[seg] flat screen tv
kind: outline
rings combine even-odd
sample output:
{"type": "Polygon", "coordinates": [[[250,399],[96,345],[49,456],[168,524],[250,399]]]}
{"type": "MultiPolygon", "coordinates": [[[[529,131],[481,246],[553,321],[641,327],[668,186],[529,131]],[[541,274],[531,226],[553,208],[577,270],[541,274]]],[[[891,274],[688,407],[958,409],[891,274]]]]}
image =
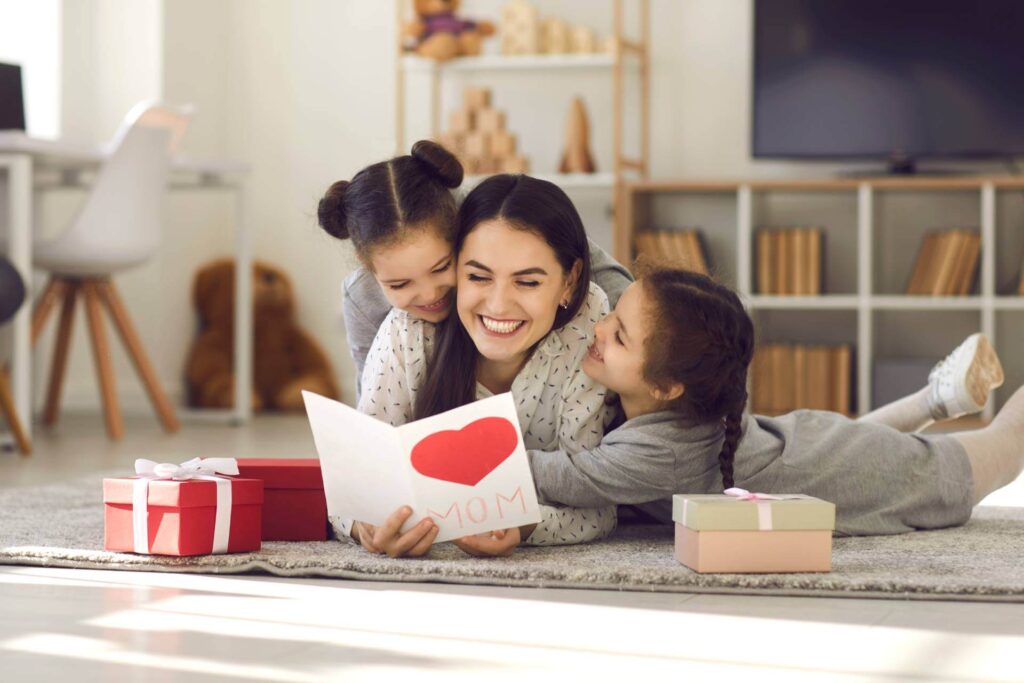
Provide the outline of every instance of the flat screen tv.
{"type": "Polygon", "coordinates": [[[757,158],[852,159],[888,159],[896,171],[911,169],[914,160],[934,158],[1005,158],[1024,153],[1024,0],[755,0],[754,15],[752,152],[757,158]]]}

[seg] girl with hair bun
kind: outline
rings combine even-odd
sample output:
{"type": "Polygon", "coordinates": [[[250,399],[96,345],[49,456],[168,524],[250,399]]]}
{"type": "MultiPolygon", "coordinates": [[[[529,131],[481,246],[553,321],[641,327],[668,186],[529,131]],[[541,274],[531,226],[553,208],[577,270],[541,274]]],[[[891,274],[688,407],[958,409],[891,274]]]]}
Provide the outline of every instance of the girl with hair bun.
{"type": "MultiPolygon", "coordinates": [[[[463,169],[457,158],[434,141],[422,140],[414,143],[410,154],[373,164],[358,172],[350,181],[343,180],[333,183],[318,204],[319,225],[334,238],[351,240],[361,265],[345,278],[343,289],[343,307],[348,345],[356,367],[356,400],[362,393],[361,381],[367,354],[379,329],[392,307],[404,311],[411,317],[435,324],[447,318],[452,308],[455,279],[452,246],[457,210],[454,190],[463,183],[463,169]]],[[[629,272],[593,243],[589,244],[595,282],[606,292],[613,304],[632,279],[629,272]]]]}

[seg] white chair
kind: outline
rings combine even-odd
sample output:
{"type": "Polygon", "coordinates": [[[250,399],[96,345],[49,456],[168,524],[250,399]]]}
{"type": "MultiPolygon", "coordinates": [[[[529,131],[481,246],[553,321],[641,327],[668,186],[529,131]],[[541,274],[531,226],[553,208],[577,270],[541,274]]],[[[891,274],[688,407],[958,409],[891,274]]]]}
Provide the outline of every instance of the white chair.
{"type": "Polygon", "coordinates": [[[101,312],[104,305],[117,328],[164,427],[170,433],[180,427],[174,409],[161,388],[111,277],[114,273],[143,263],[154,255],[160,240],[160,208],[171,157],[191,117],[191,110],[144,103],[133,108],[113,141],[111,155],[101,168],[83,206],[70,227],[53,241],[33,245],[33,266],[51,272],[50,279],[36,306],[32,322],[32,343],[38,339],[55,304],[63,302],[44,411],[44,424],[53,425],[57,420],[62,383],[71,336],[75,302],[80,294],[84,300],[102,396],[107,432],[115,440],[123,435],[123,422],[114,384],[114,375],[101,312]]]}

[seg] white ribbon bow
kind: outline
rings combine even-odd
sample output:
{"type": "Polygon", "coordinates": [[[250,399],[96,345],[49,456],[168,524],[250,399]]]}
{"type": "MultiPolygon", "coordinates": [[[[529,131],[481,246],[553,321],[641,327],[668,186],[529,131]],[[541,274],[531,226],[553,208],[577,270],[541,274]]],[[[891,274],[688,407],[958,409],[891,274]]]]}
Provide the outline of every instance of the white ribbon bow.
{"type": "Polygon", "coordinates": [[[232,505],[231,481],[219,475],[235,475],[239,473],[236,458],[195,458],[180,464],[162,463],[140,458],[135,463],[136,478],[133,484],[133,537],[134,553],[149,554],[148,519],[148,491],[150,482],[156,480],[168,480],[183,481],[195,479],[215,481],[216,486],[216,511],[212,554],[222,554],[227,552],[230,533],[230,521],[232,505]]]}

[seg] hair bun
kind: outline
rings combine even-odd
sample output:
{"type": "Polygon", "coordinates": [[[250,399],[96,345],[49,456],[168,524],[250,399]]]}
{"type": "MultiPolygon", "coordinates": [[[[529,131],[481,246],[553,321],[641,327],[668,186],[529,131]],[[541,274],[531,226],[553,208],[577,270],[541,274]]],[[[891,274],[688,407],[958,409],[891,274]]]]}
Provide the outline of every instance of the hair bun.
{"type": "Polygon", "coordinates": [[[344,197],[345,191],[349,184],[348,181],[341,180],[332,184],[319,202],[317,212],[319,225],[329,234],[339,239],[346,239],[350,237],[346,222],[346,214],[344,197]]]}
{"type": "Polygon", "coordinates": [[[456,188],[460,186],[464,177],[464,170],[461,164],[453,154],[438,143],[428,140],[420,140],[413,145],[411,155],[417,160],[429,168],[434,175],[448,188],[456,188]]]}

